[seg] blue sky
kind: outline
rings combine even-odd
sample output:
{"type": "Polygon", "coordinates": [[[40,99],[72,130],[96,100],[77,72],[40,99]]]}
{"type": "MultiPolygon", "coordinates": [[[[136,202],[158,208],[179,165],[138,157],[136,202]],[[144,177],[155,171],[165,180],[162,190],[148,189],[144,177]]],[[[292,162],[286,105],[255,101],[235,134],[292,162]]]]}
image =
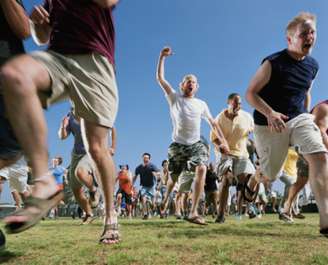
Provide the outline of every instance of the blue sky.
{"type": "MultiPolygon", "coordinates": [[[[208,0],[204,1],[188,0],[164,0],[132,1],[122,0],[114,13],[117,33],[116,50],[116,63],[120,100],[119,111],[116,122],[118,134],[118,143],[115,158],[116,164],[127,163],[134,169],[141,161],[141,153],[146,152],[151,153],[155,164],[160,165],[161,161],[166,158],[167,148],[171,141],[172,130],[168,105],[161,89],[157,84],[155,74],[158,55],[161,48],[166,45],[170,45],[176,54],[166,61],[166,78],[176,89],[184,74],[193,73],[198,77],[200,86],[198,97],[207,102],[213,116],[226,107],[226,97],[233,92],[239,92],[243,97],[250,79],[258,67],[262,58],[286,47],[284,31],[287,22],[301,11],[310,11],[318,16],[318,35],[317,44],[312,54],[320,64],[319,74],[313,88],[313,104],[328,97],[327,89],[328,55],[327,51],[328,39],[328,18],[326,14],[328,7],[328,1],[288,0],[265,1],[261,0],[208,0]]],[[[57,132],[60,121],[69,109],[68,103],[61,103],[50,108],[46,113],[49,129],[49,148],[51,156],[61,154],[64,158],[64,164],[68,165],[73,138],[63,141],[57,139],[57,132]]],[[[43,2],[35,0],[22,0],[29,12],[33,5],[43,2]]],[[[204,121],[201,132],[206,138],[209,134],[209,126],[204,121]]],[[[38,49],[30,40],[25,43],[27,51],[38,49]]],[[[244,100],[244,109],[252,111],[249,105],[244,100]]]]}

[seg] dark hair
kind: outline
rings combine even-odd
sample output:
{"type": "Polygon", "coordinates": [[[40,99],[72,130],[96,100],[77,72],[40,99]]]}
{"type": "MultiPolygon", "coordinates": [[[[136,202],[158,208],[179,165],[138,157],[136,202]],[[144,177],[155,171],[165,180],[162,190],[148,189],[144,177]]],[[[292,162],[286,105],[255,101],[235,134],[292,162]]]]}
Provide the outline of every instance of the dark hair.
{"type": "Polygon", "coordinates": [[[63,161],[62,157],[58,156],[57,156],[54,158],[58,160],[58,165],[61,165],[63,161]]]}
{"type": "Polygon", "coordinates": [[[164,164],[168,162],[168,160],[163,160],[161,165],[162,165],[163,168],[164,164]]]}
{"type": "Polygon", "coordinates": [[[119,165],[120,170],[121,169],[125,166],[127,169],[128,171],[129,169],[129,165],[127,164],[122,164],[124,165],[119,165]]]}
{"type": "Polygon", "coordinates": [[[231,100],[237,96],[241,96],[237,93],[231,93],[228,97],[228,101],[231,100]]]}
{"type": "Polygon", "coordinates": [[[151,157],[150,153],[144,152],[146,153],[143,153],[142,157],[144,157],[146,154],[150,159],[151,157]]]}

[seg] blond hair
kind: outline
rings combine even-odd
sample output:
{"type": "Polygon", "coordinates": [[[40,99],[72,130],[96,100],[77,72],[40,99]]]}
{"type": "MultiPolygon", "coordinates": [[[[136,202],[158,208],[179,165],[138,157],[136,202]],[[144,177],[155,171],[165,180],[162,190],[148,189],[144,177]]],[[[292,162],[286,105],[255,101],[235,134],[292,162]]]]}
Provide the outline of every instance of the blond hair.
{"type": "Polygon", "coordinates": [[[182,82],[181,81],[179,85],[181,89],[183,84],[184,83],[189,80],[191,79],[195,79],[198,84],[197,77],[195,75],[191,74],[188,74],[184,76],[182,82]]]}
{"type": "Polygon", "coordinates": [[[286,29],[286,33],[287,35],[291,35],[294,34],[298,25],[303,24],[310,20],[311,21],[315,24],[316,24],[316,15],[313,14],[308,12],[300,12],[297,16],[292,19],[287,25],[286,29]]]}

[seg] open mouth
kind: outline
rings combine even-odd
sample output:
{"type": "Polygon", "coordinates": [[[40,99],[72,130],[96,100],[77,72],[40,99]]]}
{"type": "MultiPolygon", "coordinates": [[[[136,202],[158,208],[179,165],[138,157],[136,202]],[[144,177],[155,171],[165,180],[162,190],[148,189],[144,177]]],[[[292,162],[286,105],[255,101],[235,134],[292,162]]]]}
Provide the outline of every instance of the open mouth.
{"type": "Polygon", "coordinates": [[[304,44],[303,47],[305,49],[310,49],[312,46],[312,44],[308,43],[306,44],[304,44]]]}

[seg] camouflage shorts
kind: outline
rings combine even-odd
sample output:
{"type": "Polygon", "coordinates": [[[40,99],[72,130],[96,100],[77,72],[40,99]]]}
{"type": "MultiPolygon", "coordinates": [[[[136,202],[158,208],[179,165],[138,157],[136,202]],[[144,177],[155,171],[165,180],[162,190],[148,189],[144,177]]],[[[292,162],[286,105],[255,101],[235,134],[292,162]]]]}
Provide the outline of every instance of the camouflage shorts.
{"type": "Polygon", "coordinates": [[[303,177],[308,178],[309,174],[309,167],[307,162],[304,158],[303,156],[299,155],[299,157],[297,163],[297,176],[299,177],[303,177]]]}
{"type": "Polygon", "coordinates": [[[208,149],[204,143],[199,141],[194,144],[190,145],[186,145],[180,144],[175,142],[170,145],[168,150],[169,170],[170,171],[172,180],[176,181],[183,170],[194,171],[196,166],[203,164],[206,164],[209,158],[209,154],[208,149]]]}

